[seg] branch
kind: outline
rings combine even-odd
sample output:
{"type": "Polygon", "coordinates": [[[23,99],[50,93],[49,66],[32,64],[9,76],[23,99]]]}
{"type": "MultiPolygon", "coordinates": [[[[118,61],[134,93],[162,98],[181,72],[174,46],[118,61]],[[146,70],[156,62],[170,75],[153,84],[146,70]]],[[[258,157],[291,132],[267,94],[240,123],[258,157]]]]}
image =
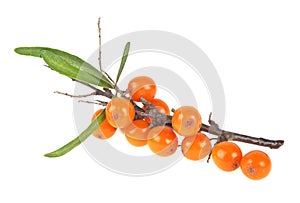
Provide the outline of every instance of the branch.
{"type": "MultiPolygon", "coordinates": [[[[205,132],[218,136],[217,141],[217,142],[228,141],[235,141],[247,143],[271,148],[272,149],[277,149],[283,145],[284,144],[284,140],[273,140],[262,138],[254,137],[242,134],[224,130],[220,129],[217,123],[212,120],[211,119],[211,113],[208,121],[210,125],[204,124],[202,122],[202,126],[199,131],[200,133],[201,131],[205,132]]],[[[154,105],[142,98],[141,99],[142,102],[146,108],[146,110],[141,111],[137,108],[136,107],[136,112],[140,118],[151,118],[152,127],[159,125],[167,125],[171,127],[172,127],[172,116],[163,114],[159,112],[158,111],[154,105]]]]}
{"type": "Polygon", "coordinates": [[[263,138],[259,138],[246,135],[229,131],[224,130],[217,128],[216,129],[213,125],[211,126],[204,124],[202,124],[200,131],[202,131],[215,135],[223,137],[223,139],[230,141],[236,141],[248,143],[271,148],[272,149],[277,149],[283,145],[284,144],[284,140],[271,140],[263,138]]]}

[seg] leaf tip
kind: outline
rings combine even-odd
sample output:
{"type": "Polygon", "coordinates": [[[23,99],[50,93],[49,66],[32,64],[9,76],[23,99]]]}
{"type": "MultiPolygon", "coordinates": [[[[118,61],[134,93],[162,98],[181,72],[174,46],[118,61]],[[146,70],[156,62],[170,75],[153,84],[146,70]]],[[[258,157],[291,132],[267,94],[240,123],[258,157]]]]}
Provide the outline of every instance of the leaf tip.
{"type": "Polygon", "coordinates": [[[52,152],[44,154],[44,157],[51,158],[55,158],[60,156],[62,156],[55,153],[52,152]]]}
{"type": "MultiPolygon", "coordinates": [[[[126,51],[129,52],[130,46],[131,43],[128,41],[125,46],[126,51]]],[[[127,52],[127,54],[128,54],[128,53],[127,52]]]]}
{"type": "Polygon", "coordinates": [[[20,47],[18,47],[14,49],[14,52],[18,54],[19,54],[23,53],[21,51],[22,48],[20,47]]]}
{"type": "Polygon", "coordinates": [[[43,155],[45,156],[44,157],[52,158],[54,157],[50,155],[52,154],[48,153],[43,155]]]}

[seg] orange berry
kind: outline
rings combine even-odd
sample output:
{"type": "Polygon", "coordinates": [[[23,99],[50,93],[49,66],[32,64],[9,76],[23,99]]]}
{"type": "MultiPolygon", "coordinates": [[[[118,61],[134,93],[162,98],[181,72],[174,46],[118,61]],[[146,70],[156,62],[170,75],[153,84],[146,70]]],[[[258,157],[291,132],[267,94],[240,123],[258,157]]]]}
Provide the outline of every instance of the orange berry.
{"type": "Polygon", "coordinates": [[[151,151],[161,156],[168,156],[174,154],[178,146],[178,139],[176,135],[170,127],[164,126],[158,126],[151,129],[148,134],[148,145],[151,151]]]}
{"type": "Polygon", "coordinates": [[[238,145],[234,143],[230,142],[221,142],[214,146],[213,150],[212,151],[212,158],[215,164],[221,169],[225,171],[231,171],[235,170],[239,167],[241,159],[242,159],[242,153],[238,145]]]}
{"type": "Polygon", "coordinates": [[[124,98],[116,97],[117,98],[112,98],[110,102],[107,104],[106,111],[106,118],[110,125],[117,128],[123,128],[128,126],[133,121],[135,114],[134,106],[133,105],[129,100],[124,98]]]}
{"type": "MultiPolygon", "coordinates": [[[[107,139],[113,136],[116,131],[116,128],[115,128],[108,123],[106,119],[100,124],[100,125],[93,133],[94,136],[100,139],[107,139]]],[[[92,119],[93,121],[103,110],[104,109],[100,109],[96,111],[93,116],[92,119]]]]}
{"type": "Polygon", "coordinates": [[[139,146],[143,146],[147,144],[147,136],[150,129],[149,130],[149,125],[146,121],[142,120],[134,120],[130,125],[126,127],[123,131],[126,137],[126,138],[131,145],[139,147],[139,146]]]}
{"type": "Polygon", "coordinates": [[[181,145],[182,152],[185,157],[191,160],[200,160],[207,156],[211,152],[212,146],[210,141],[206,135],[202,133],[197,133],[196,135],[192,136],[185,137],[182,142],[181,145]]]}
{"type": "Polygon", "coordinates": [[[244,156],[241,161],[240,166],[241,164],[241,169],[244,175],[253,180],[259,180],[266,177],[269,174],[271,170],[271,165],[272,167],[271,161],[269,157],[266,153],[263,152],[258,150],[253,150],[255,151],[251,151],[244,156]]]}
{"type": "Polygon", "coordinates": [[[128,90],[129,88],[131,98],[135,101],[137,101],[139,102],[141,97],[142,97],[148,101],[150,101],[155,97],[156,91],[156,85],[154,81],[149,77],[145,76],[140,76],[132,79],[128,84],[128,90]]]}
{"type": "Polygon", "coordinates": [[[175,110],[172,120],[172,126],[177,133],[183,136],[192,136],[196,134],[199,130],[200,129],[202,124],[202,120],[201,116],[198,111],[194,107],[188,106],[183,106],[175,110]]]}

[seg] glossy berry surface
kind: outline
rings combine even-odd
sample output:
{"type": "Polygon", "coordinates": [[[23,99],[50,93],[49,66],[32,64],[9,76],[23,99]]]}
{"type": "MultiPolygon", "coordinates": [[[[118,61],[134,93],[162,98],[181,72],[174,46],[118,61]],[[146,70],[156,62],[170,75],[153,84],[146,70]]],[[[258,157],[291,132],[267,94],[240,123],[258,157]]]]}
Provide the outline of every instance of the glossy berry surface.
{"type": "MultiPolygon", "coordinates": [[[[101,125],[97,128],[98,129],[94,131],[93,135],[98,138],[101,139],[107,139],[113,136],[116,131],[116,128],[110,125],[106,119],[100,124],[101,125]]],[[[100,109],[96,111],[93,116],[92,119],[93,121],[103,110],[104,109],[100,109]]]]}
{"type": "Polygon", "coordinates": [[[206,135],[202,133],[197,133],[196,135],[192,136],[185,137],[182,142],[181,145],[182,152],[185,157],[191,160],[200,160],[207,156],[211,152],[212,146],[210,141],[206,135]]]}
{"type": "Polygon", "coordinates": [[[266,153],[263,152],[258,150],[253,150],[255,151],[251,151],[245,155],[244,156],[241,161],[240,166],[241,164],[241,169],[244,175],[249,178],[253,180],[259,180],[266,177],[270,172],[271,170],[271,165],[272,167],[271,161],[269,157],[266,153]]]}
{"type": "Polygon", "coordinates": [[[221,169],[225,171],[233,171],[237,169],[240,165],[240,162],[242,158],[242,154],[241,150],[238,145],[232,142],[221,142],[214,146],[213,150],[212,151],[212,158],[215,164],[221,169]]]}
{"type": "Polygon", "coordinates": [[[116,128],[124,128],[131,124],[132,120],[133,121],[135,114],[134,106],[132,104],[128,99],[117,97],[117,98],[110,99],[112,100],[107,104],[106,111],[106,118],[110,125],[116,128]]]}
{"type": "Polygon", "coordinates": [[[148,145],[151,151],[161,156],[168,156],[174,154],[178,146],[178,139],[176,135],[170,127],[164,126],[158,126],[151,129],[148,134],[148,145]]]}
{"type": "Polygon", "coordinates": [[[130,125],[123,130],[127,140],[131,145],[139,147],[139,146],[143,146],[147,145],[147,138],[149,130],[149,125],[146,121],[142,120],[134,120],[130,125]]]}
{"type": "Polygon", "coordinates": [[[175,131],[179,134],[183,136],[192,136],[196,134],[199,130],[200,129],[202,124],[202,120],[201,116],[198,111],[198,110],[193,107],[189,106],[183,106],[175,110],[172,120],[172,125],[175,131]]]}
{"type": "Polygon", "coordinates": [[[145,76],[138,76],[140,77],[136,77],[129,81],[128,86],[128,90],[130,91],[130,95],[133,100],[139,102],[141,97],[142,97],[148,101],[150,101],[154,99],[156,92],[156,85],[154,81],[149,77],[145,76]]]}

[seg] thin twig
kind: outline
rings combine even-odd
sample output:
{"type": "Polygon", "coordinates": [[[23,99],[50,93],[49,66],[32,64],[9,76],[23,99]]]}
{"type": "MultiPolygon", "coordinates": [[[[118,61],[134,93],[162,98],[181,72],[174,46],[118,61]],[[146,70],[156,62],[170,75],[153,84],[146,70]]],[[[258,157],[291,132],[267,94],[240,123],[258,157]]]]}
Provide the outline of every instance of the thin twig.
{"type": "Polygon", "coordinates": [[[108,102],[103,101],[99,100],[94,100],[100,104],[98,105],[107,106],[108,102]]]}
{"type": "Polygon", "coordinates": [[[93,95],[97,95],[97,92],[93,92],[88,94],[80,95],[73,95],[66,93],[58,91],[55,91],[54,93],[63,95],[68,96],[74,98],[79,98],[88,97],[93,95]]]}
{"type": "Polygon", "coordinates": [[[95,90],[96,94],[94,95],[98,95],[106,97],[110,99],[114,96],[111,91],[110,89],[104,88],[102,89],[104,90],[101,90],[87,83],[82,82],[75,79],[72,79],[72,80],[84,85],[94,90],[95,90]]]}
{"type": "Polygon", "coordinates": [[[105,74],[112,83],[115,84],[114,80],[113,80],[107,72],[103,70],[102,65],[102,44],[101,29],[101,16],[100,18],[99,16],[97,25],[98,27],[98,39],[99,43],[98,54],[98,58],[99,68],[101,72],[105,74]]]}
{"type": "Polygon", "coordinates": [[[88,94],[80,95],[73,95],[66,93],[65,93],[58,91],[53,92],[55,93],[67,96],[74,98],[79,98],[91,96],[95,95],[107,97],[109,99],[110,99],[114,96],[110,89],[104,88],[104,90],[101,90],[90,85],[89,84],[78,81],[76,81],[96,91],[93,92],[88,94]]]}
{"type": "Polygon", "coordinates": [[[74,98],[81,98],[95,95],[107,97],[109,99],[110,99],[114,96],[113,95],[111,91],[108,91],[104,90],[104,91],[97,89],[96,91],[88,94],[78,95],[74,95],[58,91],[53,92],[55,93],[67,96],[74,98]]]}
{"type": "Polygon", "coordinates": [[[102,69],[101,54],[102,56],[101,49],[101,27],[100,23],[101,19],[99,16],[98,21],[98,25],[97,23],[98,27],[98,32],[99,46],[98,60],[99,64],[100,71],[104,72],[103,71],[102,69]]]}
{"type": "Polygon", "coordinates": [[[71,79],[74,81],[79,83],[92,89],[96,91],[100,90],[99,89],[87,83],[74,79],[71,79]]]}
{"type": "Polygon", "coordinates": [[[99,100],[93,101],[79,100],[78,102],[84,103],[93,104],[104,106],[108,105],[107,104],[107,102],[101,101],[99,100]]]}

